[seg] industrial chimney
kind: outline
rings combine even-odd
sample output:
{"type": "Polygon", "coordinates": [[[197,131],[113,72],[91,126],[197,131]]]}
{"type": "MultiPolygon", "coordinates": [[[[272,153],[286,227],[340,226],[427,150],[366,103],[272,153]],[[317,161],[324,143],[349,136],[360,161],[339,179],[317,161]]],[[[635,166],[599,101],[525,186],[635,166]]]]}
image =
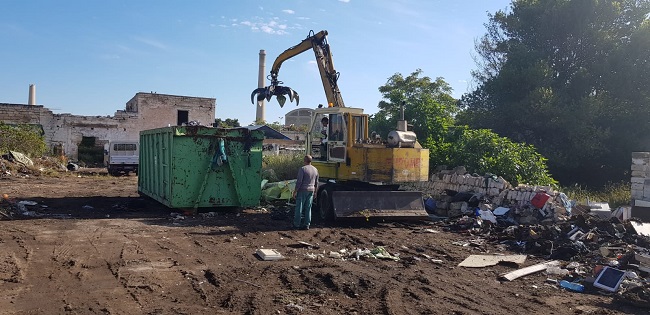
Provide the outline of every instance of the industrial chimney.
{"type": "Polygon", "coordinates": [[[28,105],[36,105],[36,99],[35,88],[35,84],[30,84],[29,87],[29,92],[28,105]]]}
{"type": "MultiPolygon", "coordinates": [[[[265,57],[266,55],[265,50],[260,50],[259,55],[259,64],[258,87],[263,89],[265,86],[265,57]]],[[[256,120],[257,122],[261,121],[265,121],[265,102],[263,98],[262,100],[257,102],[256,113],[256,120]]]]}

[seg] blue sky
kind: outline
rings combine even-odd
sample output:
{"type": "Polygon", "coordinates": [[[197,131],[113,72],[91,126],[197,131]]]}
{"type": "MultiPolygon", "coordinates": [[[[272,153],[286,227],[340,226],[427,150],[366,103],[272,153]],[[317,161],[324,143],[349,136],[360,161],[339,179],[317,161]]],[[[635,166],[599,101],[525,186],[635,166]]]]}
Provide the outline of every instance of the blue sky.
{"type": "MultiPolygon", "coordinates": [[[[472,87],[470,71],[476,68],[473,58],[474,41],[485,33],[484,23],[488,20],[487,13],[508,8],[510,0],[344,0],[207,1],[131,0],[127,1],[71,0],[63,1],[29,0],[4,0],[0,13],[0,103],[27,104],[29,84],[36,84],[37,103],[52,109],[56,113],[70,113],[78,115],[112,115],[138,92],[217,98],[216,116],[220,118],[237,118],[244,125],[255,120],[255,106],[250,103],[250,94],[257,86],[259,50],[264,49],[267,55],[267,72],[279,53],[305,39],[310,30],[327,30],[336,69],[340,74],[339,84],[346,106],[362,108],[369,114],[375,113],[382,95],[377,90],[395,73],[407,75],[419,68],[429,77],[443,77],[454,89],[453,95],[458,98],[472,87]]],[[[283,63],[279,79],[300,94],[300,107],[315,107],[326,102],[313,53],[308,51],[283,63]]],[[[266,121],[278,121],[296,105],[287,103],[282,109],[273,98],[266,106],[266,121]]]]}

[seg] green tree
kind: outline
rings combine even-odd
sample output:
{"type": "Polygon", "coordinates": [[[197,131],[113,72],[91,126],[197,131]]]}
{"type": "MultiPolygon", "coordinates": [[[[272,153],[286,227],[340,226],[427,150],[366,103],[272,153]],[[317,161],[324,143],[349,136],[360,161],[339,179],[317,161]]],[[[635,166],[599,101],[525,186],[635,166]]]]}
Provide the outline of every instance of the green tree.
{"type": "Polygon", "coordinates": [[[411,130],[415,132],[422,146],[430,150],[430,170],[440,165],[455,166],[463,165],[471,172],[480,174],[491,173],[500,175],[514,183],[527,183],[544,185],[556,183],[547,170],[546,159],[536,152],[534,146],[513,142],[488,130],[472,130],[464,126],[455,126],[454,117],[458,109],[457,102],[450,94],[452,88],[440,77],[434,81],[425,76],[421,77],[422,71],[418,69],[406,78],[398,73],[390,77],[387,83],[379,89],[384,99],[378,104],[379,112],[370,118],[370,129],[385,137],[389,131],[394,130],[400,115],[401,103],[405,104],[405,117],[412,126],[411,130]]]}
{"type": "Polygon", "coordinates": [[[533,146],[523,143],[516,143],[489,130],[485,129],[476,130],[470,129],[465,126],[450,128],[445,142],[440,146],[432,149],[432,157],[438,164],[455,166],[464,164],[469,172],[483,175],[489,173],[501,176],[514,185],[520,184],[551,185],[557,184],[549,172],[546,163],[547,159],[537,152],[533,146]]]}
{"type": "Polygon", "coordinates": [[[648,141],[650,113],[650,60],[648,52],[650,48],[649,0],[556,0],[550,1],[514,0],[509,12],[499,11],[490,16],[486,35],[476,42],[478,71],[473,72],[478,87],[461,99],[462,112],[457,116],[458,120],[475,128],[487,128],[516,141],[531,143],[549,158],[549,168],[563,184],[578,183],[596,185],[625,178],[629,165],[630,153],[635,150],[649,150],[638,140],[648,141]]]}
{"type": "Polygon", "coordinates": [[[216,118],[215,120],[215,124],[217,127],[226,128],[241,127],[240,123],[239,123],[238,119],[234,119],[228,118],[224,120],[220,119],[221,118],[216,118]]]}
{"type": "Polygon", "coordinates": [[[449,126],[453,125],[454,121],[453,116],[457,110],[457,101],[451,96],[452,90],[449,84],[439,77],[434,80],[427,76],[421,77],[422,69],[418,69],[407,77],[397,73],[390,77],[385,85],[379,87],[383,100],[378,103],[379,112],[371,116],[369,121],[370,129],[385,138],[390,131],[394,130],[401,115],[400,109],[401,105],[405,104],[405,118],[412,127],[408,129],[417,134],[421,142],[435,142],[441,139],[449,126]]]}

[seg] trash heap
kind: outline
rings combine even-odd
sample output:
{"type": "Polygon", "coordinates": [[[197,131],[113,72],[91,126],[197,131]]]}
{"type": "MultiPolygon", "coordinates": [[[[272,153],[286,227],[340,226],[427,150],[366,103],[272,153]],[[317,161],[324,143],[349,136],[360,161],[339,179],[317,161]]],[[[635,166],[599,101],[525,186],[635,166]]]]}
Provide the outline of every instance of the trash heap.
{"type": "MultiPolygon", "coordinates": [[[[39,205],[37,202],[25,200],[16,200],[12,198],[7,194],[3,194],[0,198],[0,220],[11,220],[15,218],[34,217],[40,216],[40,213],[33,207],[39,205]]],[[[44,205],[40,205],[42,208],[47,207],[44,205]]]]}
{"type": "Polygon", "coordinates": [[[44,157],[31,159],[24,154],[14,151],[10,151],[0,155],[0,177],[29,177],[29,175],[53,174],[57,172],[66,172],[67,170],[65,165],[59,159],[51,157],[44,157]]]}
{"type": "MultiPolygon", "coordinates": [[[[506,226],[483,220],[479,217],[464,217],[437,222],[446,231],[473,235],[473,243],[492,243],[498,248],[547,260],[533,272],[545,272],[547,276],[546,282],[576,292],[615,294],[616,300],[650,309],[650,230],[650,224],[632,220],[622,221],[615,216],[605,219],[587,212],[572,215],[565,221],[553,224],[513,225],[506,226]]],[[[517,278],[505,276],[502,280],[512,281],[517,278]]]]}
{"type": "Polygon", "coordinates": [[[592,203],[580,205],[568,199],[566,195],[549,187],[521,185],[514,187],[502,178],[490,174],[483,176],[465,174],[463,168],[452,171],[444,171],[434,175],[431,181],[410,187],[421,190],[426,195],[425,206],[431,215],[440,219],[437,223],[444,231],[460,233],[473,237],[470,245],[489,243],[500,249],[544,259],[544,263],[523,268],[507,275],[502,275],[501,280],[511,281],[526,273],[524,269],[533,270],[528,272],[545,272],[547,277],[546,283],[575,292],[614,294],[616,301],[650,309],[650,223],[644,223],[637,219],[628,219],[624,207],[611,211],[607,203],[592,203]]]}
{"type": "Polygon", "coordinates": [[[503,178],[490,174],[483,176],[466,174],[464,167],[459,167],[453,170],[444,170],[434,174],[428,182],[411,184],[409,188],[421,191],[428,196],[425,205],[428,212],[436,216],[454,218],[466,215],[472,216],[480,213],[482,217],[495,223],[499,220],[513,224],[524,224],[551,223],[565,220],[569,216],[574,205],[564,193],[555,191],[549,186],[533,186],[520,184],[514,187],[503,178]]]}

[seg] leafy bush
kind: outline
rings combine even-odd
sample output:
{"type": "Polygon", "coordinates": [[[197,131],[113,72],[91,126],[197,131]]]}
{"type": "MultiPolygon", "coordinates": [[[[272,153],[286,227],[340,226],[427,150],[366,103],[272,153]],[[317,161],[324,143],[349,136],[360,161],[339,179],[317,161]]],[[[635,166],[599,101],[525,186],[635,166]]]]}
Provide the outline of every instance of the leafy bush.
{"type": "Polygon", "coordinates": [[[303,166],[303,160],[304,154],[283,155],[268,155],[263,157],[262,174],[262,178],[270,181],[271,182],[295,179],[299,168],[303,166]]]}
{"type": "Polygon", "coordinates": [[[31,157],[42,156],[46,151],[46,144],[43,135],[42,127],[38,126],[25,124],[13,125],[7,125],[0,121],[0,154],[3,154],[9,151],[16,151],[27,155],[31,157]]]}
{"type": "Polygon", "coordinates": [[[430,138],[425,141],[424,145],[430,149],[430,162],[432,166],[438,165],[465,166],[470,173],[484,174],[489,173],[498,175],[515,185],[521,183],[536,185],[556,185],[557,183],[551,176],[548,171],[545,158],[537,152],[532,145],[513,142],[507,138],[498,136],[495,132],[485,129],[475,130],[464,127],[450,129],[448,135],[441,141],[437,141],[430,138]]]}

